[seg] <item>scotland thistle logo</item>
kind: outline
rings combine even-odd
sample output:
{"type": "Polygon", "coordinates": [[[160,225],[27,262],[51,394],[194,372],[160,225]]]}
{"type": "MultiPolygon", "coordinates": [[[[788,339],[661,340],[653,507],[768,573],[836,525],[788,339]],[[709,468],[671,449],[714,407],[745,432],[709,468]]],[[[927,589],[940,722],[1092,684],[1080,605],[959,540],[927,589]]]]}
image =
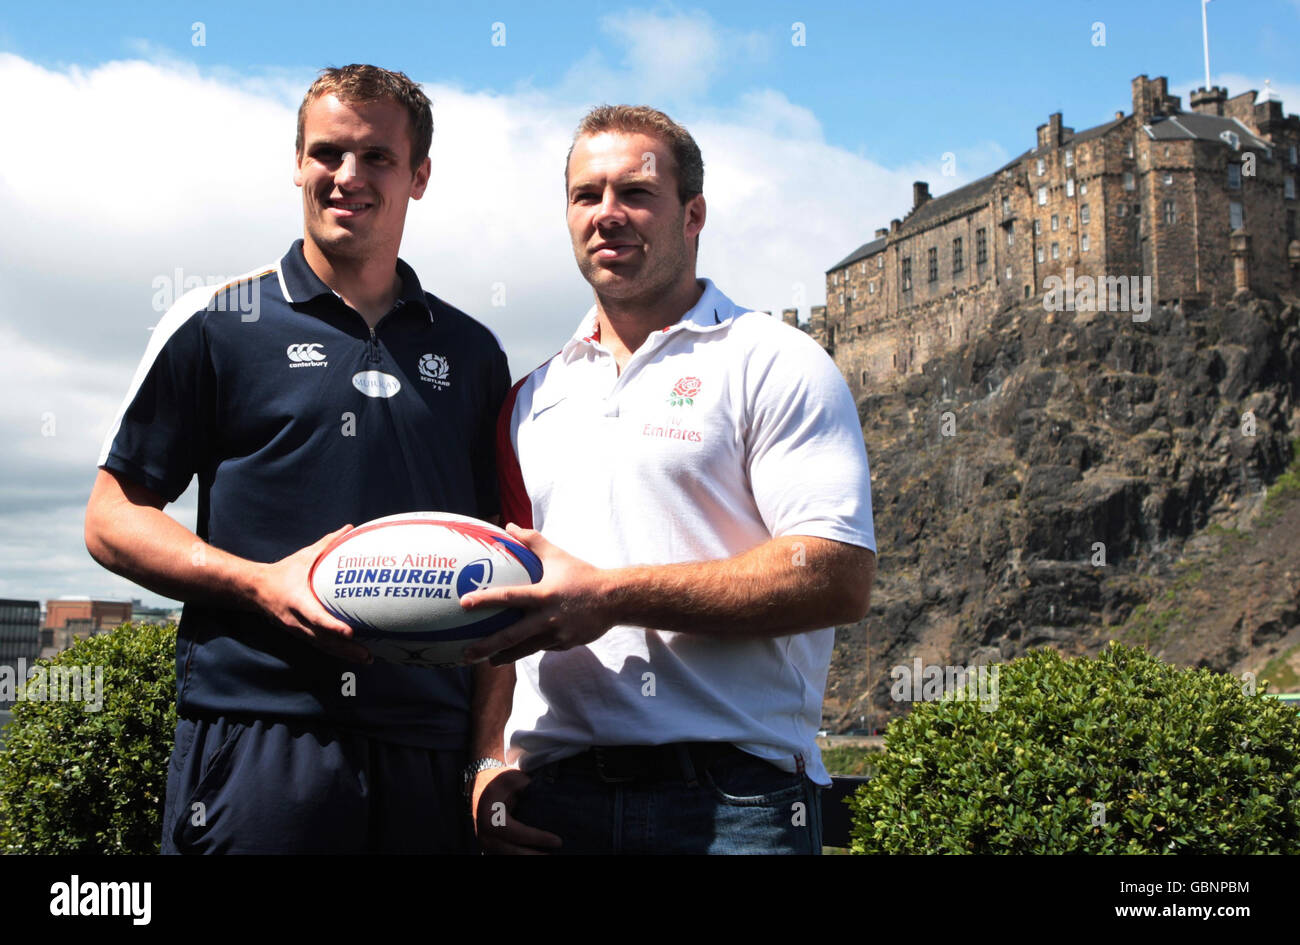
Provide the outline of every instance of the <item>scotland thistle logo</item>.
{"type": "Polygon", "coordinates": [[[449,364],[446,358],[440,355],[427,353],[420,358],[418,369],[422,379],[428,382],[437,388],[442,389],[448,387],[450,383],[448,379],[449,371],[449,364]]]}

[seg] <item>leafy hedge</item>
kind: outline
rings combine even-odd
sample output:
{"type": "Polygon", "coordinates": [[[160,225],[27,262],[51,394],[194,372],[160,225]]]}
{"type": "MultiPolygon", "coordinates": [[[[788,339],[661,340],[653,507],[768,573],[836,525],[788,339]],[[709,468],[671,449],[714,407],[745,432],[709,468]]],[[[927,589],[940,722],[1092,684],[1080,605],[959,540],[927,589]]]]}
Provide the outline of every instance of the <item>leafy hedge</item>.
{"type": "Polygon", "coordinates": [[[875,777],[849,801],[853,812],[852,853],[1300,853],[1300,713],[1251,689],[1233,676],[1170,666],[1139,649],[1113,644],[1096,658],[1063,660],[1054,650],[1040,650],[999,667],[997,709],[985,712],[976,701],[919,702],[907,717],[891,723],[875,777]]]}
{"type": "Polygon", "coordinates": [[[81,701],[23,700],[16,702],[0,756],[0,853],[157,853],[168,766],[175,726],[175,627],[129,623],[112,631],[79,641],[52,659],[37,661],[47,679],[50,666],[102,668],[102,707],[97,711],[84,690],[81,701]]]}

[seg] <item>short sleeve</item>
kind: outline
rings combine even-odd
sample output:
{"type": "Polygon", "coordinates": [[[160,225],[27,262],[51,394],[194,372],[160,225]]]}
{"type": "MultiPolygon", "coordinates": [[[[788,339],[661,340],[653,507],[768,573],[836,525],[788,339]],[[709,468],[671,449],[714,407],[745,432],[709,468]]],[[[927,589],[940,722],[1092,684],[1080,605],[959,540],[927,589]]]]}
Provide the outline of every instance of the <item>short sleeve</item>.
{"type": "MultiPolygon", "coordinates": [[[[103,445],[98,465],[143,485],[172,503],[181,495],[200,466],[200,450],[210,441],[206,392],[211,390],[211,366],[204,335],[204,309],[194,310],[195,297],[187,294],[159,321],[129,389],[103,445]]],[[[206,305],[210,290],[198,300],[200,306],[206,305]]]]}
{"type": "Polygon", "coordinates": [[[746,398],[749,408],[745,433],[750,481],[757,507],[772,536],[804,535],[831,539],[875,550],[868,457],[851,392],[830,357],[812,340],[781,325],[779,344],[767,339],[749,359],[746,372],[746,398]]]}

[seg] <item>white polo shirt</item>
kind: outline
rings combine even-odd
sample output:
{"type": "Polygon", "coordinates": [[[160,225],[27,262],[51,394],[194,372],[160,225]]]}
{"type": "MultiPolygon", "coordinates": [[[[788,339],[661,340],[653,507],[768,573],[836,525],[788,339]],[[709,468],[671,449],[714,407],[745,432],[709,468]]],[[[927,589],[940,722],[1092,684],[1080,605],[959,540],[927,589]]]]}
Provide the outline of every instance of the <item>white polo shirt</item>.
{"type": "MultiPolygon", "coordinates": [[[[498,448],[505,518],[540,530],[552,543],[600,568],[728,559],[775,537],[806,535],[875,549],[868,464],[855,404],[833,361],[810,337],[774,317],[738,307],[705,279],[704,292],[696,305],[675,324],[650,335],[619,374],[613,354],[599,343],[595,306],[560,353],[518,383],[503,407],[498,448]]],[[[801,764],[816,783],[830,783],[815,743],[833,641],[833,628],[770,638],[734,641],[630,626],[616,626],[588,646],[537,654],[517,662],[517,683],[506,735],[508,759],[526,771],[597,745],[641,745],[688,741],[726,741],[792,772],[801,764]]]]}

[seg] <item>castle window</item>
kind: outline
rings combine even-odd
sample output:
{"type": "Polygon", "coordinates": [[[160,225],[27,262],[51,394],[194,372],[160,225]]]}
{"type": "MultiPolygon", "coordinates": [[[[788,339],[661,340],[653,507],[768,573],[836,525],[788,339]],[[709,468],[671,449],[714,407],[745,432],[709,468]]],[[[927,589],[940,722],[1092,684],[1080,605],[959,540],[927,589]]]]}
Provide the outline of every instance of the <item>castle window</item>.
{"type": "Polygon", "coordinates": [[[1088,191],[1088,185],[1086,181],[1084,181],[1079,183],[1079,194],[1082,196],[1086,195],[1088,191]]]}
{"type": "Polygon", "coordinates": [[[1008,266],[1005,273],[1005,277],[1008,282],[1012,279],[1013,275],[1012,267],[1008,266]]]}
{"type": "Polygon", "coordinates": [[[1031,286],[1028,284],[1024,284],[1024,297],[1028,299],[1031,295],[1031,286]]]}
{"type": "Polygon", "coordinates": [[[1071,178],[1066,180],[1066,193],[1067,197],[1074,197],[1075,183],[1073,178],[1071,178]]]}
{"type": "Polygon", "coordinates": [[[1284,180],[1284,198],[1291,200],[1296,199],[1296,183],[1294,177],[1286,177],[1284,180]]]}
{"type": "Polygon", "coordinates": [[[865,275],[866,271],[866,264],[865,259],[860,265],[860,273],[865,275]]]}
{"type": "Polygon", "coordinates": [[[1089,235],[1085,233],[1081,235],[1080,246],[1081,244],[1081,252],[1088,252],[1090,247],[1089,235]]]}
{"type": "Polygon", "coordinates": [[[987,236],[985,228],[979,228],[976,232],[976,261],[977,265],[983,265],[987,263],[987,236]]]}
{"type": "Polygon", "coordinates": [[[1133,158],[1134,154],[1134,144],[1132,139],[1130,139],[1125,142],[1125,156],[1128,158],[1133,158]]]}
{"type": "Polygon", "coordinates": [[[1036,254],[1036,258],[1037,262],[1041,264],[1045,262],[1045,248],[1041,245],[1037,247],[1036,254]]]}
{"type": "Polygon", "coordinates": [[[1009,197],[1003,196],[1001,202],[1002,214],[1005,216],[1010,215],[1011,210],[1009,197]]]}
{"type": "Polygon", "coordinates": [[[1118,216],[1123,217],[1127,216],[1129,208],[1127,204],[1120,204],[1118,208],[1118,216]]]}
{"type": "Polygon", "coordinates": [[[1060,259],[1059,243],[1053,242],[1051,245],[1051,255],[1052,259],[1060,259]]]}
{"type": "Polygon", "coordinates": [[[912,288],[911,269],[911,257],[904,257],[901,263],[901,287],[903,291],[908,291],[912,288]]]}
{"type": "Polygon", "coordinates": [[[869,294],[875,294],[877,285],[877,284],[874,280],[868,284],[868,288],[869,294]]]}
{"type": "Polygon", "coordinates": [[[1034,234],[1037,235],[1041,234],[1042,229],[1041,224],[1042,223],[1041,219],[1034,219],[1034,234]]]}
{"type": "Polygon", "coordinates": [[[962,239],[956,237],[953,241],[953,274],[955,275],[963,270],[964,266],[962,239]]]}
{"type": "Polygon", "coordinates": [[[1293,144],[1289,146],[1289,163],[1294,167],[1298,162],[1297,145],[1293,144]]]}
{"type": "Polygon", "coordinates": [[[1234,231],[1242,228],[1244,223],[1243,210],[1242,203],[1233,200],[1229,205],[1230,209],[1230,230],[1234,231]]]}
{"type": "Polygon", "coordinates": [[[1042,158],[1038,158],[1036,162],[1036,168],[1037,176],[1043,176],[1045,172],[1045,160],[1042,158]]]}
{"type": "Polygon", "coordinates": [[[1071,225],[1071,217],[1067,214],[1064,219],[1064,224],[1066,229],[1069,229],[1071,225]]]}
{"type": "Polygon", "coordinates": [[[1286,209],[1286,232],[1288,241],[1296,239],[1296,211],[1292,209],[1286,209]]]}
{"type": "Polygon", "coordinates": [[[1053,214],[1050,219],[1051,226],[1050,227],[1053,232],[1059,230],[1059,218],[1057,214],[1053,214]]]}
{"type": "Polygon", "coordinates": [[[1047,201],[1047,186],[1040,186],[1037,191],[1037,201],[1040,206],[1046,205],[1047,201]]]}
{"type": "Polygon", "coordinates": [[[861,371],[861,382],[864,386],[867,382],[868,378],[868,374],[866,370],[861,371]]]}
{"type": "Polygon", "coordinates": [[[1163,182],[1165,186],[1169,186],[1173,184],[1173,176],[1171,172],[1165,172],[1163,176],[1163,182]]]}
{"type": "Polygon", "coordinates": [[[882,252],[877,258],[877,269],[883,269],[885,258],[882,252]]]}
{"type": "Polygon", "coordinates": [[[1014,245],[1014,224],[1008,223],[1006,227],[1007,241],[1007,246],[1010,247],[1014,245]]]}
{"type": "Polygon", "coordinates": [[[1085,226],[1090,220],[1090,212],[1088,204],[1082,204],[1080,210],[1080,223],[1085,226]]]}
{"type": "Polygon", "coordinates": [[[842,291],[838,295],[838,303],[842,306],[844,302],[844,295],[842,291]]]}
{"type": "Polygon", "coordinates": [[[933,282],[937,281],[938,275],[937,248],[930,248],[928,251],[928,281],[933,282]]]}
{"type": "Polygon", "coordinates": [[[1072,167],[1074,163],[1074,158],[1072,150],[1067,149],[1064,153],[1064,165],[1067,167],[1072,167]]]}
{"type": "Polygon", "coordinates": [[[1234,163],[1230,163],[1227,168],[1227,186],[1231,189],[1240,189],[1241,185],[1241,165],[1234,163]]]}
{"type": "Polygon", "coordinates": [[[1135,179],[1133,173],[1127,171],[1123,173],[1123,189],[1126,191],[1133,191],[1135,188],[1135,179]]]}
{"type": "Polygon", "coordinates": [[[1164,222],[1167,224],[1172,224],[1176,222],[1176,209],[1174,200],[1165,200],[1163,203],[1163,210],[1164,222]]]}

